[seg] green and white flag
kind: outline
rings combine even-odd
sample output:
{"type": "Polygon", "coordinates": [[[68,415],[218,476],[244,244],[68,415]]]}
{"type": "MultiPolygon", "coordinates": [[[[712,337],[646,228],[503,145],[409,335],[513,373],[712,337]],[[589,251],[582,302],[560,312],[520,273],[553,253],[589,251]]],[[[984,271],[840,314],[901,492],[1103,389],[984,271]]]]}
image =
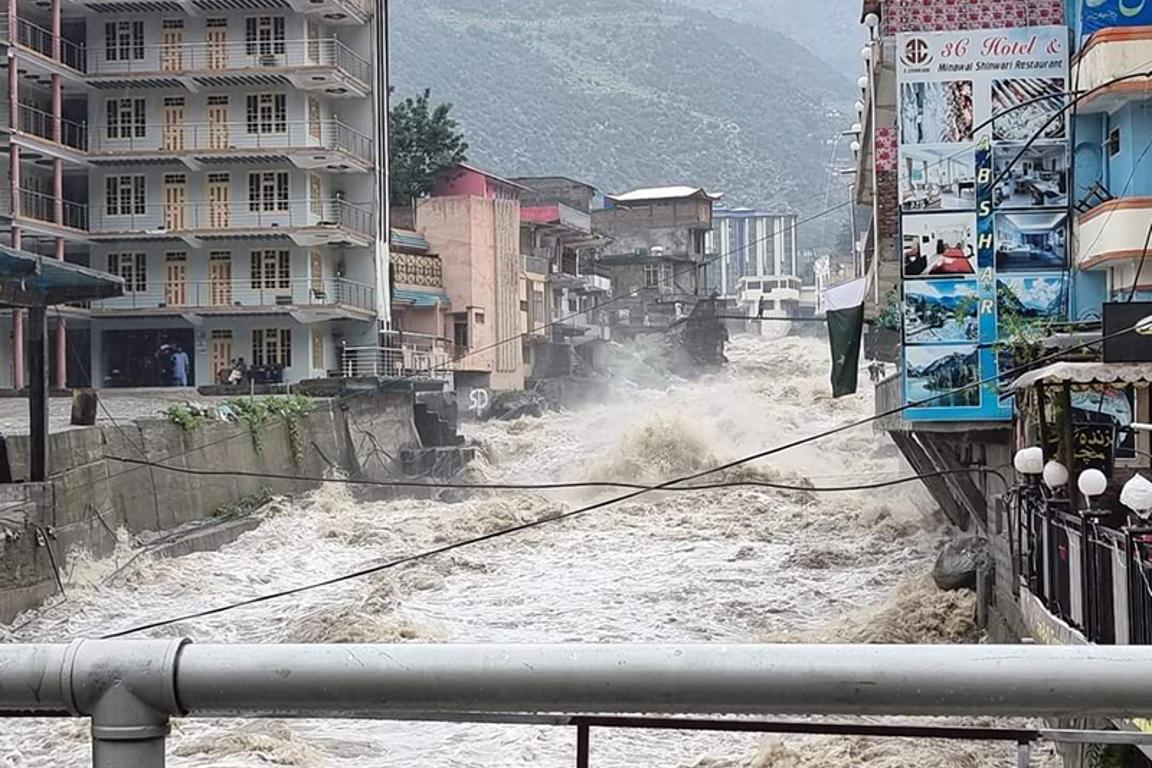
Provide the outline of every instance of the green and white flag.
{"type": "Polygon", "coordinates": [[[852,394],[857,391],[858,373],[864,321],[864,304],[867,286],[865,277],[826,289],[824,301],[829,331],[833,364],[831,378],[834,398],[852,394]]]}

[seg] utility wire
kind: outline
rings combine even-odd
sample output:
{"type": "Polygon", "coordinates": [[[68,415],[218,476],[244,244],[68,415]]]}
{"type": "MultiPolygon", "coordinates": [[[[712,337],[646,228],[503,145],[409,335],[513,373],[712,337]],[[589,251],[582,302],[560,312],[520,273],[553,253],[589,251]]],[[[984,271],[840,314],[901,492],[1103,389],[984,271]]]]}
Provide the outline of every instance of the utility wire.
{"type": "Polygon", "coordinates": [[[916,402],[909,403],[863,419],[841,425],[722,465],[604,500],[570,511],[457,542],[310,584],[172,618],[155,621],[105,635],[101,639],[113,639],[177,623],[211,616],[375,574],[411,563],[548,524],[565,520],[628,501],[653,491],[662,491],[774,455],[862,426],[899,414],[908,409],[919,407],[973,388],[978,388],[1035,367],[1036,363],[1042,363],[1132,332],[1141,325],[1142,321],[1132,326],[1071,348],[1058,350],[1031,363],[916,402]]]}

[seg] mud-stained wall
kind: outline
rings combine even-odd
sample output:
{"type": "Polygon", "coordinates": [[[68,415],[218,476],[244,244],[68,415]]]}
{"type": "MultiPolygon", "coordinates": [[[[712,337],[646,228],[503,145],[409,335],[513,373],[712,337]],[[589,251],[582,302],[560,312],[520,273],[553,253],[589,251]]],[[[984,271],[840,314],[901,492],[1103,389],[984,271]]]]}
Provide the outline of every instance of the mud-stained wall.
{"type": "MultiPolygon", "coordinates": [[[[413,395],[408,392],[375,392],[319,403],[315,412],[297,421],[299,440],[294,440],[287,422],[265,424],[255,437],[247,425],[210,423],[189,432],[166,420],[144,420],[52,434],[50,442],[50,483],[27,484],[28,437],[8,437],[5,442],[14,485],[0,485],[0,623],[9,623],[19,612],[35,606],[58,592],[52,560],[61,568],[69,554],[82,548],[100,557],[115,549],[115,532],[122,528],[131,534],[160,532],[212,517],[220,509],[266,489],[279,494],[301,493],[319,485],[307,480],[237,476],[246,473],[315,478],[337,469],[350,475],[383,480],[391,478],[401,450],[421,446],[414,419],[413,395]],[[223,473],[219,476],[187,475],[181,469],[223,473]],[[142,461],[174,467],[144,466],[130,461],[142,461]]],[[[205,546],[225,544],[207,537],[205,546]]]]}

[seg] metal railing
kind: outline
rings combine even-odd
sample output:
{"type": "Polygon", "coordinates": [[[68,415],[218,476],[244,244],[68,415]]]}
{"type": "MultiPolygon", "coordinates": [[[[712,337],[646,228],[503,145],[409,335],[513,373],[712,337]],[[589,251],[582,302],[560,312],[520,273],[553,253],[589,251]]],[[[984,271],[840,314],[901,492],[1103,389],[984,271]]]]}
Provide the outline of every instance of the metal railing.
{"type": "Polygon", "coordinates": [[[64,199],[58,203],[54,196],[26,189],[20,189],[20,216],[39,221],[56,224],[73,229],[82,230],[89,230],[88,209],[86,205],[64,199]]]}
{"type": "Polygon", "coordinates": [[[550,270],[549,267],[549,260],[546,258],[528,255],[523,255],[523,269],[527,272],[537,274],[548,275],[550,270]]]}
{"type": "Polygon", "coordinates": [[[140,46],[120,46],[110,49],[104,47],[91,49],[87,73],[99,75],[120,75],[206,72],[217,73],[240,70],[260,70],[311,67],[332,67],[370,87],[372,82],[372,66],[368,61],[335,37],[311,40],[194,42],[172,43],[151,43],[140,46]],[[114,58],[108,59],[109,50],[114,52],[114,58]]]}
{"type": "Polygon", "coordinates": [[[91,310],[106,312],[176,309],[197,309],[227,311],[246,310],[255,307],[277,307],[289,310],[311,307],[347,307],[371,312],[375,310],[375,289],[371,286],[341,278],[305,278],[271,279],[232,278],[225,280],[150,280],[146,290],[125,292],[122,296],[91,302],[91,310]]]}
{"type": "Polygon", "coordinates": [[[443,287],[443,266],[439,256],[397,253],[391,256],[391,266],[394,282],[398,284],[423,286],[428,287],[443,287]]]}
{"type": "Polygon", "coordinates": [[[812,723],[803,721],[759,723],[737,718],[701,720],[684,716],[781,715],[931,716],[1125,718],[1152,711],[1152,653],[1141,647],[954,646],[734,645],[212,645],[173,640],[78,640],[68,645],[0,644],[0,717],[90,717],[94,768],[161,768],[172,717],[356,718],[409,721],[440,721],[577,727],[576,766],[586,768],[593,752],[591,728],[637,728],[856,735],[1008,741],[1019,744],[1018,765],[1028,766],[1030,744],[1039,739],[1075,743],[1148,744],[1152,737],[1146,733],[892,725],[869,722],[812,723]],[[651,713],[646,718],[623,717],[634,712],[651,713]],[[673,712],[679,719],[652,717],[673,712]]]}
{"type": "Polygon", "coordinates": [[[341,229],[369,239],[375,235],[374,218],[370,210],[341,199],[315,199],[311,200],[235,201],[207,201],[160,203],[148,203],[123,215],[108,213],[106,207],[92,211],[90,231],[94,234],[134,233],[139,234],[161,234],[184,231],[217,231],[289,228],[328,228],[341,229]]]}
{"type": "Polygon", "coordinates": [[[88,125],[60,118],[60,138],[56,138],[56,121],[51,113],[21,103],[18,107],[18,129],[25,133],[83,151],[88,150],[88,125]]]}
{"type": "Polygon", "coordinates": [[[183,122],[173,125],[147,123],[142,126],[131,124],[115,127],[111,132],[106,124],[98,124],[93,128],[89,149],[95,154],[212,151],[304,149],[326,149],[344,152],[369,163],[375,160],[373,140],[336,119],[325,119],[316,121],[293,121],[257,120],[242,122],[183,122]]]}
{"type": "Polygon", "coordinates": [[[17,17],[14,41],[19,46],[57,61],[79,72],[87,72],[87,48],[62,37],[57,38],[51,31],[24,19],[17,17]],[[59,42],[59,57],[57,57],[54,45],[59,42]]]}
{"type": "Polygon", "coordinates": [[[351,347],[343,349],[342,375],[347,378],[426,378],[438,380],[451,380],[454,357],[454,347],[449,340],[431,335],[405,332],[391,332],[383,334],[386,346],[351,347]]]}

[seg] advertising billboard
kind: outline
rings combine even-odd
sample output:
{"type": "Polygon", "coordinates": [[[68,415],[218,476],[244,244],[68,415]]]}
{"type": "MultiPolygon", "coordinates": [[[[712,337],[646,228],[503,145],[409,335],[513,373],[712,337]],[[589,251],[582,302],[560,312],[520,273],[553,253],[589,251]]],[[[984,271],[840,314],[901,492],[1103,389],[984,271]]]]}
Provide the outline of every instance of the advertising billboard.
{"type": "Polygon", "coordinates": [[[996,383],[971,386],[1013,366],[1008,340],[1023,327],[1064,318],[1068,301],[1068,171],[1067,116],[1068,64],[1066,27],[1042,27],[901,34],[897,40],[899,156],[905,404],[906,420],[987,421],[1011,419],[1013,408],[996,383]]]}
{"type": "Polygon", "coordinates": [[[1152,0],[1082,0],[1081,32],[1083,36],[1088,36],[1101,29],[1112,27],[1119,27],[1152,25],[1152,0]]]}

